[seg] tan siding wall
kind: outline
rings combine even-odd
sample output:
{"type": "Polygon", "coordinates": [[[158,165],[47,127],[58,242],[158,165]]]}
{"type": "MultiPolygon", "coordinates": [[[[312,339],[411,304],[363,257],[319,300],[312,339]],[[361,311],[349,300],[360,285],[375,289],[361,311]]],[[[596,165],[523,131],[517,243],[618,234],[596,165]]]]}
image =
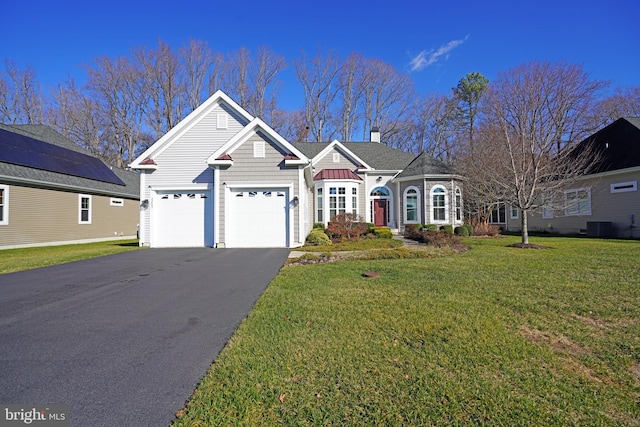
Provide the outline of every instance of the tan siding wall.
{"type": "MultiPolygon", "coordinates": [[[[299,167],[285,167],[284,162],[285,152],[277,148],[274,143],[261,133],[257,133],[242,144],[231,155],[234,165],[220,171],[221,182],[267,182],[272,181],[293,184],[293,194],[289,194],[290,198],[299,193],[298,181],[299,177],[299,167]],[[265,158],[253,158],[253,141],[265,141],[265,158]]],[[[299,241],[299,206],[292,210],[293,215],[290,219],[294,225],[294,232],[290,243],[292,244],[299,241]]],[[[220,231],[221,241],[224,241],[224,185],[221,185],[220,204],[220,231]]]]}
{"type": "MultiPolygon", "coordinates": [[[[619,173],[614,176],[606,176],[595,180],[583,181],[575,184],[570,188],[591,188],[591,215],[577,216],[564,216],[564,210],[554,211],[554,218],[543,218],[539,212],[534,213],[529,215],[528,224],[530,231],[551,231],[565,234],[576,233],[586,230],[588,222],[611,222],[614,229],[614,235],[624,237],[630,237],[630,215],[634,214],[636,225],[640,227],[640,192],[611,193],[609,185],[623,182],[636,181],[640,184],[640,172],[619,173]]],[[[509,230],[521,230],[520,220],[509,219],[509,230]]],[[[640,231],[637,226],[634,232],[634,237],[640,237],[640,231]]]]}
{"type": "Polygon", "coordinates": [[[139,217],[139,204],[137,200],[125,199],[122,207],[110,206],[110,197],[92,195],[92,224],[79,224],[79,197],[77,193],[18,186],[9,186],[10,193],[9,210],[9,225],[0,226],[0,246],[28,245],[52,242],[72,241],[90,239],[113,238],[120,236],[136,236],[139,217]]]}

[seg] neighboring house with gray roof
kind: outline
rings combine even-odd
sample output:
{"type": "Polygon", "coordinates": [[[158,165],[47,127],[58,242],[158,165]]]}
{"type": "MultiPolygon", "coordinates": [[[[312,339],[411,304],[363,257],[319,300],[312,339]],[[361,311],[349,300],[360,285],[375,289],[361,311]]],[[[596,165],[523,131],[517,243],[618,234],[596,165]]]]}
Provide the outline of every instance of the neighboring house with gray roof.
{"type": "MultiPolygon", "coordinates": [[[[619,119],[580,142],[577,148],[580,153],[591,153],[595,150],[598,156],[597,162],[579,179],[563,191],[565,199],[555,201],[552,205],[537,212],[529,213],[528,224],[530,230],[564,234],[586,234],[593,237],[613,237],[636,238],[640,236],[638,226],[640,211],[640,196],[638,192],[638,183],[640,179],[640,117],[628,117],[619,119]]],[[[520,212],[510,207],[510,215],[506,218],[508,230],[517,231],[521,230],[520,212]]]]}
{"type": "Polygon", "coordinates": [[[137,173],[111,167],[50,127],[42,125],[10,125],[0,124],[0,249],[95,241],[136,237],[139,212],[139,177],[137,173]]]}

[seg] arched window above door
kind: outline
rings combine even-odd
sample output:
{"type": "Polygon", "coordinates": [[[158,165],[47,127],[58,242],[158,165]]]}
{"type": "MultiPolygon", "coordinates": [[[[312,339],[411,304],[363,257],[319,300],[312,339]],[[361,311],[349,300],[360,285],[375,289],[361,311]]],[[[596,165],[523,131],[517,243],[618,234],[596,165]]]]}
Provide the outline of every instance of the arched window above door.
{"type": "Polygon", "coordinates": [[[376,197],[374,196],[381,197],[389,197],[390,193],[388,189],[384,187],[376,187],[371,191],[370,195],[376,197]]]}

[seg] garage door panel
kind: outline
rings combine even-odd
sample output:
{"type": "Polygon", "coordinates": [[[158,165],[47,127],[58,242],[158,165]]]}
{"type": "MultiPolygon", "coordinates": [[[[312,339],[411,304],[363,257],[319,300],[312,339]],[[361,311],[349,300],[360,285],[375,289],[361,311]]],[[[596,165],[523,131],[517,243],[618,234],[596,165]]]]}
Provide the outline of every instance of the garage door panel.
{"type": "Polygon", "coordinates": [[[231,190],[230,195],[226,233],[227,247],[288,247],[288,222],[289,218],[288,195],[288,189],[243,189],[241,190],[231,190]]]}
{"type": "Polygon", "coordinates": [[[207,223],[212,223],[212,199],[209,192],[169,192],[159,193],[155,199],[155,216],[152,246],[157,247],[195,247],[212,246],[213,237],[211,231],[212,227],[207,223]]]}

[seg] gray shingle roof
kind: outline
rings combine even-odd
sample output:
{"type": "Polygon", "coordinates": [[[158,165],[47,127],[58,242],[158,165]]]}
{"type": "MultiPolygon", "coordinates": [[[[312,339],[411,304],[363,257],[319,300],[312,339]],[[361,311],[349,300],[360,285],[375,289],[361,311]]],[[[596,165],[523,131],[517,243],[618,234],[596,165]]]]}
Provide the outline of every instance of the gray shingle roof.
{"type": "MultiPolygon", "coordinates": [[[[44,187],[59,187],[73,189],[83,192],[119,197],[125,197],[139,199],[139,175],[134,172],[120,169],[106,165],[126,184],[125,186],[54,172],[8,163],[0,162],[0,175],[18,180],[38,181],[44,187]]],[[[92,156],[89,152],[46,125],[10,125],[0,124],[0,129],[24,135],[52,144],[92,156]]]]}
{"type": "Polygon", "coordinates": [[[433,175],[445,175],[454,173],[453,168],[446,164],[430,156],[423,152],[417,157],[399,174],[397,178],[403,178],[416,176],[433,175]]]}
{"type": "MultiPolygon", "coordinates": [[[[341,144],[362,160],[375,169],[380,170],[402,170],[413,160],[415,156],[409,153],[388,146],[377,142],[341,142],[341,144]]],[[[307,143],[298,142],[293,145],[304,153],[308,158],[313,158],[329,145],[330,143],[319,142],[307,143]]]]}

